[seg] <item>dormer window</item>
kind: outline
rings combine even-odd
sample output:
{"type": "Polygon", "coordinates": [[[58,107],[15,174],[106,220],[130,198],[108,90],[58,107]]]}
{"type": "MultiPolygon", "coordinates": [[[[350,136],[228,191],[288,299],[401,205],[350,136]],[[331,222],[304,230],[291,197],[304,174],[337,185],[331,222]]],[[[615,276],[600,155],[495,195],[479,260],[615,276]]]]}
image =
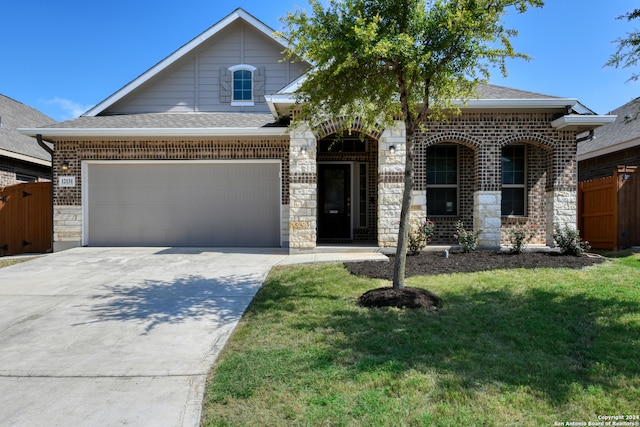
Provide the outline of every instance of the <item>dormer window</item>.
{"type": "Polygon", "coordinates": [[[232,75],[232,93],[231,106],[254,106],[254,72],[258,69],[250,65],[242,64],[234,66],[228,68],[232,75]]]}

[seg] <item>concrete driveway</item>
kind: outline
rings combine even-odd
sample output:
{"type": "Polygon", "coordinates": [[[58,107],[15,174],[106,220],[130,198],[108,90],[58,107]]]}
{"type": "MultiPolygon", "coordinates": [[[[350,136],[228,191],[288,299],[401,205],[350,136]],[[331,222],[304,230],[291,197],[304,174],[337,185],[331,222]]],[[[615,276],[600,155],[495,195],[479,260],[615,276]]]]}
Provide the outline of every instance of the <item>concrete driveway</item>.
{"type": "Polygon", "coordinates": [[[217,355],[273,265],[283,262],[287,257],[285,250],[246,250],[131,248],[75,248],[0,270],[0,426],[198,426],[206,375],[217,355]]]}

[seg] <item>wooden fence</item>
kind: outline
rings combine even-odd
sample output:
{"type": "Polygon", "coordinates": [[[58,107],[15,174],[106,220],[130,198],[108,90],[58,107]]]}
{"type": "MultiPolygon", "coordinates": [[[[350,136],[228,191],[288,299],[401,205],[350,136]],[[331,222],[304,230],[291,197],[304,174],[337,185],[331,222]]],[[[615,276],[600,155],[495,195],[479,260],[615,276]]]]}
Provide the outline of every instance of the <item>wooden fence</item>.
{"type": "Polygon", "coordinates": [[[636,167],[617,167],[613,176],[588,181],[580,182],[578,188],[578,225],[581,237],[589,242],[594,249],[601,249],[614,250],[618,248],[640,244],[640,223],[639,219],[640,207],[640,191],[639,178],[635,173],[636,167]]]}
{"type": "Polygon", "coordinates": [[[52,185],[49,181],[36,183],[18,184],[0,189],[0,256],[11,255],[16,255],[24,253],[41,253],[50,251],[52,247],[52,185]]]}

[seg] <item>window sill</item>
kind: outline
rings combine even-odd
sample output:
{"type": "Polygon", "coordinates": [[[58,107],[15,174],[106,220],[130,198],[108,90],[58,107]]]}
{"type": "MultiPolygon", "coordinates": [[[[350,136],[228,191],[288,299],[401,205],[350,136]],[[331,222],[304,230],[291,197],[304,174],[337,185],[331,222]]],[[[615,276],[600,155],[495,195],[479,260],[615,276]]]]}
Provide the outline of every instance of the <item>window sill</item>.
{"type": "Polygon", "coordinates": [[[244,106],[253,106],[256,104],[252,101],[232,101],[231,104],[231,106],[243,107],[244,106]]]}

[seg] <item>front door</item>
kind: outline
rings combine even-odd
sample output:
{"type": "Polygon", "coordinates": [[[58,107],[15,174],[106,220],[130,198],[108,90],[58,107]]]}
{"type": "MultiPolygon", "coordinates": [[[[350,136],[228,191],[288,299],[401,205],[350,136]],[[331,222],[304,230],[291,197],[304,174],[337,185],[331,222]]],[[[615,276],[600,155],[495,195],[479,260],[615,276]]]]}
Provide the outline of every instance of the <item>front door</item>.
{"type": "Polygon", "coordinates": [[[351,166],[348,164],[318,164],[318,170],[319,182],[318,239],[351,239],[351,184],[350,180],[351,172],[351,166]]]}

